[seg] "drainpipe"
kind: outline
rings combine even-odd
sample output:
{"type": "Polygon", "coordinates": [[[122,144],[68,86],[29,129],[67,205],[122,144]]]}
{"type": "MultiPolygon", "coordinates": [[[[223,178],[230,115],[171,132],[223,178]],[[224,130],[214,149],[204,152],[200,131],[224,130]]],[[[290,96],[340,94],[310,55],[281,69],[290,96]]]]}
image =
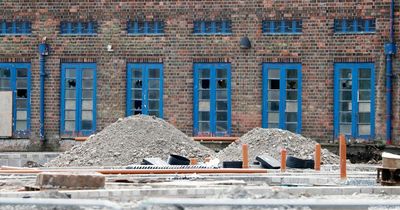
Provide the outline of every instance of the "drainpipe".
{"type": "Polygon", "coordinates": [[[392,59],[393,57],[396,53],[396,46],[394,42],[394,0],[391,0],[390,9],[390,32],[389,43],[385,43],[386,66],[386,144],[392,144],[392,75],[392,67],[393,69],[392,63],[392,59]]]}
{"type": "Polygon", "coordinates": [[[44,141],[45,140],[44,127],[44,104],[45,106],[44,99],[44,93],[45,87],[44,89],[46,73],[45,70],[45,55],[46,57],[49,53],[48,52],[48,46],[46,43],[46,37],[44,37],[39,45],[39,52],[40,58],[39,56],[40,66],[40,120],[39,118],[40,124],[40,140],[44,141]]]}

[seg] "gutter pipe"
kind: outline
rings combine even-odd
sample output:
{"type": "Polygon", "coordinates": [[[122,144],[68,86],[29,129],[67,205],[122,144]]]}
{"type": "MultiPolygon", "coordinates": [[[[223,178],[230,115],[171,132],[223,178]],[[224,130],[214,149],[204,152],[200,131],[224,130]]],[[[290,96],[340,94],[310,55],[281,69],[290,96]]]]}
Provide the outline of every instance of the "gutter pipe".
{"type": "Polygon", "coordinates": [[[45,104],[44,100],[45,88],[44,89],[46,73],[45,70],[45,57],[49,54],[48,51],[48,46],[46,43],[46,37],[44,37],[39,45],[39,49],[40,73],[40,120],[39,118],[40,124],[40,133],[39,131],[40,140],[43,141],[45,140],[44,123],[44,112],[45,112],[44,108],[45,104]]]}

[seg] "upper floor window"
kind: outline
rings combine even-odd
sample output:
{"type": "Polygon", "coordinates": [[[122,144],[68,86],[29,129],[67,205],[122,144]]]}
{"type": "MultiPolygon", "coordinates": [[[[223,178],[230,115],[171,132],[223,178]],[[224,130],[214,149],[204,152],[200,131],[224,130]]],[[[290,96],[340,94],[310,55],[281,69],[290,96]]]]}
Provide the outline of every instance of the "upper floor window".
{"type": "Polygon", "coordinates": [[[164,22],[160,21],[129,21],[127,24],[127,30],[128,34],[136,34],[140,35],[145,34],[163,34],[164,32],[164,22]]]}
{"type": "Polygon", "coordinates": [[[231,34],[232,32],[232,25],[230,20],[224,20],[220,21],[195,21],[194,24],[194,34],[231,34]]]}
{"type": "Polygon", "coordinates": [[[91,21],[89,22],[61,22],[60,27],[60,33],[66,35],[92,35],[97,34],[97,29],[98,27],[96,22],[91,21]]]}
{"type": "Polygon", "coordinates": [[[30,34],[31,32],[31,23],[27,21],[1,21],[0,19],[0,35],[17,35],[30,34]]]}
{"type": "Polygon", "coordinates": [[[334,29],[335,33],[370,33],[375,32],[376,28],[376,26],[375,19],[335,19],[334,24],[334,29]]]}
{"type": "Polygon", "coordinates": [[[302,32],[302,20],[264,20],[262,24],[262,30],[264,34],[298,34],[302,32]]]}

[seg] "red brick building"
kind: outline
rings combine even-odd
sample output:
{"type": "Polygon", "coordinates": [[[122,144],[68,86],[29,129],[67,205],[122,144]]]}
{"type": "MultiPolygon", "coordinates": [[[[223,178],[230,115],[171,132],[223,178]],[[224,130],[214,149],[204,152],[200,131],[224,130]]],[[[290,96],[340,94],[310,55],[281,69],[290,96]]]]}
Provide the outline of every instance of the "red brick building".
{"type": "MultiPolygon", "coordinates": [[[[40,70],[42,65],[47,75],[44,80],[44,137],[48,145],[56,145],[61,140],[79,136],[86,136],[102,129],[119,118],[138,113],[150,114],[162,117],[189,135],[222,135],[239,136],[255,127],[278,127],[291,130],[321,141],[333,140],[338,133],[345,133],[350,137],[384,141],[386,133],[385,43],[389,42],[390,32],[390,1],[272,1],[268,0],[240,1],[100,1],[20,1],[2,0],[0,6],[0,91],[12,91],[12,134],[1,139],[4,151],[16,148],[33,149],[40,143],[40,85],[40,70]],[[47,37],[48,55],[40,55],[38,47],[43,37],[47,37]]],[[[398,58],[393,59],[393,141],[398,142],[399,127],[399,115],[398,58]]],[[[397,40],[399,15],[396,11],[394,20],[397,40]]]]}

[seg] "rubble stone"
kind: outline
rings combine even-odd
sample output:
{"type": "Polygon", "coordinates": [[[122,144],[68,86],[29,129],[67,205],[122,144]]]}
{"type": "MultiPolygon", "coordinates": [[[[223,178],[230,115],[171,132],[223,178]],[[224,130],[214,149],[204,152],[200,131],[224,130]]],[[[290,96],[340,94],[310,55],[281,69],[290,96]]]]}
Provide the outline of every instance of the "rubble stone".
{"type": "Polygon", "coordinates": [[[105,178],[102,174],[96,173],[78,173],[64,172],[60,173],[50,172],[39,173],[36,180],[36,185],[42,189],[55,189],[59,188],[66,189],[95,189],[104,188],[105,184],[105,178]]]}

